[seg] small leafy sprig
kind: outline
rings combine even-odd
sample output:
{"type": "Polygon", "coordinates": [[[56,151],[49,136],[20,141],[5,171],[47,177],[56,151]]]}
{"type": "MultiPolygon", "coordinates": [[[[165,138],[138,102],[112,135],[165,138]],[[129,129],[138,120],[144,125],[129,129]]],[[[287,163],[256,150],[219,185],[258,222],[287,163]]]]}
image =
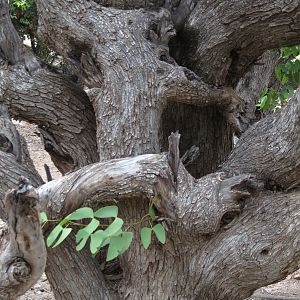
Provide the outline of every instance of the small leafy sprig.
{"type": "Polygon", "coordinates": [[[166,242],[166,235],[164,227],[160,223],[154,224],[157,218],[155,207],[155,197],[151,200],[147,215],[142,217],[140,221],[133,224],[124,224],[124,222],[118,215],[118,207],[114,205],[103,207],[95,211],[88,207],[83,207],[76,210],[61,220],[49,220],[45,212],[41,212],[40,216],[43,226],[49,222],[59,222],[52,230],[48,236],[46,242],[47,246],[54,248],[61,244],[69,235],[73,230],[74,225],[82,227],[75,235],[76,241],[76,250],[81,251],[89,240],[89,247],[91,254],[95,256],[103,247],[108,246],[106,260],[107,261],[113,260],[127,250],[132,242],[134,236],[133,232],[127,230],[132,227],[147,222],[150,227],[143,227],[140,232],[141,242],[145,249],[148,249],[151,243],[153,232],[159,242],[163,244],[166,242]],[[91,219],[88,224],[81,223],[80,220],[91,219]],[[109,220],[113,220],[108,224],[109,220]],[[107,221],[103,222],[104,218],[107,221]]]}

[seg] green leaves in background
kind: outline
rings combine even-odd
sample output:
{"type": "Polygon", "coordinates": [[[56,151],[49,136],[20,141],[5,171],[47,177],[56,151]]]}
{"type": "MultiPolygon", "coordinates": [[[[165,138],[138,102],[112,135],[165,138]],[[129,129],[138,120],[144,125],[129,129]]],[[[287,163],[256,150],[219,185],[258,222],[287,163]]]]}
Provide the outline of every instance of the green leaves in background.
{"type": "Polygon", "coordinates": [[[278,65],[275,69],[275,74],[277,79],[280,84],[280,89],[276,90],[272,87],[265,89],[260,92],[259,99],[257,106],[260,110],[266,111],[271,110],[275,110],[282,107],[293,95],[295,90],[300,84],[300,45],[295,46],[283,48],[281,50],[281,56],[286,62],[278,65]]]}

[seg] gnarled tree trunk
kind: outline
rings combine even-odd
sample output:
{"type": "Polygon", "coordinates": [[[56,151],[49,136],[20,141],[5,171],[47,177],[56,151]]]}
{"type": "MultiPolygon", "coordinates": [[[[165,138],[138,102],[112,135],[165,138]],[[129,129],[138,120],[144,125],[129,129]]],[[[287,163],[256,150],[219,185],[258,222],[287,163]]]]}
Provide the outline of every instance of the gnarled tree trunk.
{"type": "MultiPolygon", "coordinates": [[[[3,130],[0,162],[6,172],[1,174],[1,195],[19,182],[8,167],[15,165],[16,174],[28,177],[36,189],[31,188],[42,209],[54,218],[60,217],[83,205],[101,206],[108,198],[116,201],[124,220],[130,224],[145,215],[151,197],[155,195],[161,200],[156,204],[167,231],[167,243],[163,246],[155,243],[146,251],[137,239],[115,264],[121,276],[103,276],[99,262],[84,252],[76,253],[72,239],[68,240],[59,248],[49,250],[46,272],[57,299],[244,299],[259,287],[282,279],[299,266],[300,226],[299,175],[300,91],[283,110],[267,117],[246,130],[254,121],[255,93],[273,81],[272,70],[279,59],[275,52],[263,53],[266,49],[300,43],[300,7],[298,1],[214,1],[171,1],[143,2],[137,1],[37,0],[40,37],[66,60],[85,85],[85,91],[58,73],[42,68],[34,56],[24,49],[9,19],[7,0],[0,0],[1,15],[0,26],[0,102],[7,106],[11,116],[38,124],[47,150],[57,166],[66,176],[42,185],[32,166],[25,166],[20,157],[22,146],[11,138],[18,135],[15,131],[3,130]],[[233,133],[241,137],[232,152],[233,133]],[[178,129],[183,134],[180,143],[178,134],[169,135],[178,129]],[[264,66],[254,66],[259,60],[264,66]],[[178,153],[185,154],[182,162],[178,153]],[[186,170],[184,163],[190,163],[186,170]]],[[[26,260],[32,269],[37,268],[39,272],[26,272],[27,288],[34,282],[45,266],[34,260],[26,260]]],[[[35,224],[39,245],[43,249],[40,228],[35,224]]],[[[24,285],[18,285],[14,297],[24,292],[24,285]]],[[[7,283],[10,293],[16,281],[7,283]]],[[[5,299],[7,291],[1,288],[0,293],[5,299]]],[[[9,221],[10,233],[14,232],[14,225],[9,221]]],[[[10,206],[6,206],[6,212],[11,215],[10,206]]],[[[46,255],[41,249],[41,255],[44,260],[46,255]]]]}

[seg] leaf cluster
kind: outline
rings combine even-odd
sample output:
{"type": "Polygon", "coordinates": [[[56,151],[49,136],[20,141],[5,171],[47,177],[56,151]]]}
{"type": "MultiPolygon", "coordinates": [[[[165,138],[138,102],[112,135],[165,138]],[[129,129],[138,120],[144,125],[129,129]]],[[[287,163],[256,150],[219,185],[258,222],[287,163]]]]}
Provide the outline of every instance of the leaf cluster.
{"type": "Polygon", "coordinates": [[[266,111],[271,110],[275,110],[282,107],[293,95],[295,90],[300,84],[300,45],[289,47],[281,48],[281,57],[285,62],[276,66],[275,70],[275,74],[277,79],[280,84],[280,89],[276,90],[272,87],[267,88],[262,90],[259,95],[259,100],[257,106],[260,110],[266,111]]]}
{"type": "MultiPolygon", "coordinates": [[[[116,205],[103,207],[95,211],[88,207],[83,207],[78,209],[61,220],[59,222],[51,231],[47,238],[47,246],[53,248],[61,244],[70,234],[73,230],[73,225],[81,226],[82,228],[76,232],[76,250],[81,251],[89,241],[89,248],[92,255],[96,255],[102,247],[108,246],[106,260],[109,261],[114,259],[126,251],[129,247],[133,240],[134,234],[130,231],[127,230],[134,225],[141,224],[145,222],[149,223],[151,227],[142,227],[140,234],[141,242],[145,249],[148,249],[151,243],[153,232],[160,243],[164,244],[166,241],[166,236],[164,227],[160,224],[153,224],[157,218],[155,213],[154,202],[152,200],[147,214],[138,222],[134,224],[128,224],[127,229],[124,230],[124,221],[118,217],[118,208],[116,205]],[[80,223],[80,221],[89,219],[88,224],[80,223]]],[[[41,222],[45,224],[51,221],[43,211],[40,215],[41,222]]]]}

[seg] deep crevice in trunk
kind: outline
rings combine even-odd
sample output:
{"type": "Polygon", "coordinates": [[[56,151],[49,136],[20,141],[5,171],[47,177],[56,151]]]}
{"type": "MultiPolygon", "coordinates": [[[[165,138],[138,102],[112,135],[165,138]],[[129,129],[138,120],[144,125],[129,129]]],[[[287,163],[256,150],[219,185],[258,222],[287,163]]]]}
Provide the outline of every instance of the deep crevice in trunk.
{"type": "Polygon", "coordinates": [[[162,134],[161,139],[162,151],[167,151],[168,147],[168,137],[171,132],[179,131],[181,133],[180,148],[181,156],[192,146],[195,145],[199,147],[200,153],[199,157],[186,168],[194,177],[199,178],[216,170],[220,164],[224,161],[229,154],[232,148],[232,138],[231,131],[223,115],[214,107],[199,107],[190,105],[175,103],[169,103],[162,114],[161,129],[162,134]]]}

